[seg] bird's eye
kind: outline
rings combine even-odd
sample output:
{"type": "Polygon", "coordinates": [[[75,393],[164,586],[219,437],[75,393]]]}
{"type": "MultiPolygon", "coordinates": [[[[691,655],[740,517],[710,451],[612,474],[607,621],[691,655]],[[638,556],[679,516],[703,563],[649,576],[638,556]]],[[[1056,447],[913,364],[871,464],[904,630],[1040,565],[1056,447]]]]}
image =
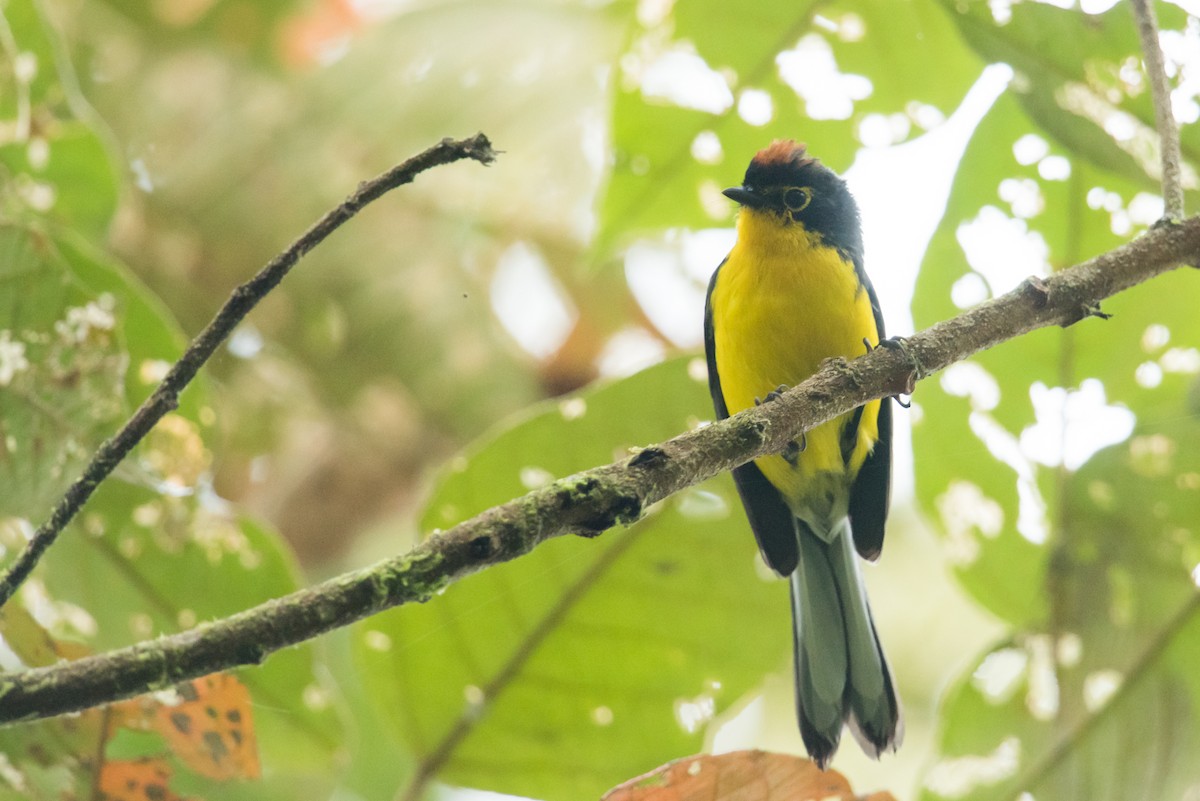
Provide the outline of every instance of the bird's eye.
{"type": "Polygon", "coordinates": [[[801,211],[808,206],[812,198],[812,190],[808,187],[794,187],[788,189],[784,194],[783,199],[786,206],[790,211],[795,212],[801,211]]]}

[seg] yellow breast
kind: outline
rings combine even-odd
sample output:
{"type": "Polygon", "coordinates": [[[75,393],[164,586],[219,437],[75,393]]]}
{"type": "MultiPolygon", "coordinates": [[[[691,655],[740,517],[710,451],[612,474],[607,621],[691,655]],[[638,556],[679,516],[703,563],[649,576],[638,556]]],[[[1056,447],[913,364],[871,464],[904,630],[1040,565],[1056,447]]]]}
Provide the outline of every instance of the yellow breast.
{"type": "MultiPolygon", "coordinates": [[[[866,352],[863,339],[878,345],[878,334],[868,295],[859,281],[852,263],[797,224],[783,225],[771,214],[745,208],[739,213],[737,242],[721,268],[711,298],[716,362],[724,398],[730,414],[749,408],[780,384],[794,386],[813,374],[825,359],[835,356],[854,358],[866,352]]],[[[841,475],[835,483],[844,484],[856,474],[877,439],[878,401],[864,408],[857,442],[848,469],[842,458],[840,435],[848,416],[824,424],[807,433],[807,446],[794,467],[779,456],[761,458],[755,463],[795,508],[805,504],[810,493],[827,491],[829,473],[841,475]]]]}

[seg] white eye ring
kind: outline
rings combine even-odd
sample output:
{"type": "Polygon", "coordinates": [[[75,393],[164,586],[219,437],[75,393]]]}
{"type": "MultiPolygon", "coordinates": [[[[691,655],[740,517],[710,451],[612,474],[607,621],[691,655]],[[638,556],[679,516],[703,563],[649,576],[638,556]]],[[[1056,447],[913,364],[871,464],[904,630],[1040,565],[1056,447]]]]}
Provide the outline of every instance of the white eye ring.
{"type": "Polygon", "coordinates": [[[812,190],[808,187],[793,187],[786,190],[783,196],[784,204],[790,211],[795,212],[801,211],[808,206],[812,198],[812,190]]]}

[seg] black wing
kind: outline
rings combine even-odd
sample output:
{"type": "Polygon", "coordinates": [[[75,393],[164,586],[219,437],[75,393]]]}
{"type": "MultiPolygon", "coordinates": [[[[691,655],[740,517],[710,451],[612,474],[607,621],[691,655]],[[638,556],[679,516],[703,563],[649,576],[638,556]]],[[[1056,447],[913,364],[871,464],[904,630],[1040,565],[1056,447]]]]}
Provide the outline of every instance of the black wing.
{"type": "MultiPolygon", "coordinates": [[[[865,461],[852,486],[849,502],[849,516],[857,551],[865,559],[873,561],[880,555],[883,544],[890,492],[891,463],[892,415],[891,398],[881,400],[878,417],[878,439],[872,452],[865,461]]],[[[880,341],[885,338],[885,328],[878,298],[859,258],[854,258],[855,269],[869,296],[880,341]]]]}
{"type": "MultiPolygon", "coordinates": [[[[753,461],[732,470],[732,474],[752,529],[765,562],[779,575],[788,576],[796,570],[800,558],[792,514],[778,491],[765,477],[753,461]]],[[[716,365],[715,344],[711,298],[723,261],[711,277],[706,298],[704,321],[704,333],[709,387],[717,417],[722,420],[729,416],[724,398],[716,365]]]]}

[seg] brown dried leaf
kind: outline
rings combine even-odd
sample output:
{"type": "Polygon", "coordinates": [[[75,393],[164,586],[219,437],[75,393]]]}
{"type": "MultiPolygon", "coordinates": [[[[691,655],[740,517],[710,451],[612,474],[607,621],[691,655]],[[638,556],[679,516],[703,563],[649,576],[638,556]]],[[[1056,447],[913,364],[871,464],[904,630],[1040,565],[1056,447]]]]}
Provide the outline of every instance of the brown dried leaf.
{"type": "Polygon", "coordinates": [[[750,750],[712,756],[703,755],[677,760],[614,788],[601,801],[896,801],[890,793],[882,792],[865,797],[856,796],[845,778],[835,771],[822,771],[810,760],[795,756],[750,750]]]}

